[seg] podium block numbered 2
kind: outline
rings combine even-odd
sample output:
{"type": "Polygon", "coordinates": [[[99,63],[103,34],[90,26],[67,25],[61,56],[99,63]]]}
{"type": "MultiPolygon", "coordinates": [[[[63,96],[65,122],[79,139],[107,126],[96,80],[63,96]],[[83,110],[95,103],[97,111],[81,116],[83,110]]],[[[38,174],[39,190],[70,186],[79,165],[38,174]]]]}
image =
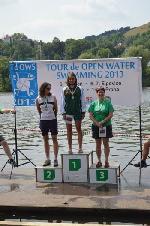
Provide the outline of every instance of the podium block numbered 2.
{"type": "Polygon", "coordinates": [[[62,182],[62,168],[45,167],[44,167],[38,167],[40,168],[35,168],[36,172],[36,181],[39,182],[62,182]]]}

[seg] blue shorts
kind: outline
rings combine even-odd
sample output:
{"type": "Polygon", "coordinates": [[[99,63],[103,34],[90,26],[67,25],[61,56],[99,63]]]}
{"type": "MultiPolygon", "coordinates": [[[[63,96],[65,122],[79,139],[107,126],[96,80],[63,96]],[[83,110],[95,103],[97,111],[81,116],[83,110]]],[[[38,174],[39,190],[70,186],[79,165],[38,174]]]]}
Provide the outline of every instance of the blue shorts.
{"type": "Polygon", "coordinates": [[[58,134],[57,123],[57,119],[53,119],[55,120],[40,120],[40,126],[39,126],[41,130],[42,134],[42,136],[48,135],[48,132],[51,132],[51,135],[56,135],[58,134]]]}

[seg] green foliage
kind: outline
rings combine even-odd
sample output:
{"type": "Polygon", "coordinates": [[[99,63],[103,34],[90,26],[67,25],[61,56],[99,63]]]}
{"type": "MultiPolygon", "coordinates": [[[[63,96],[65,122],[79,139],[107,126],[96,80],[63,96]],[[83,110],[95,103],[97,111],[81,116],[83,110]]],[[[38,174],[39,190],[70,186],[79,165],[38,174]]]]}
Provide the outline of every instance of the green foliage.
{"type": "Polygon", "coordinates": [[[77,58],[82,59],[94,59],[95,57],[95,56],[92,52],[91,50],[88,50],[84,52],[80,54],[81,55],[77,58]]]}
{"type": "Polygon", "coordinates": [[[8,91],[12,90],[11,89],[11,87],[9,79],[9,59],[5,57],[0,57],[0,91],[5,91],[3,90],[8,91]]]}
{"type": "Polygon", "coordinates": [[[100,48],[97,53],[97,58],[108,58],[112,56],[112,54],[109,48],[100,48]]]}
{"type": "Polygon", "coordinates": [[[148,23],[135,28],[131,29],[124,34],[126,38],[129,37],[133,36],[133,37],[139,34],[140,35],[144,33],[145,33],[150,30],[150,22],[148,23]]]}
{"type": "Polygon", "coordinates": [[[65,43],[60,41],[57,37],[55,37],[52,42],[53,43],[47,42],[49,43],[44,43],[43,46],[42,50],[44,59],[55,60],[60,60],[64,58],[64,53],[65,43]]]}
{"type": "Polygon", "coordinates": [[[112,58],[119,57],[128,57],[133,56],[138,57],[142,57],[143,82],[143,86],[150,85],[150,67],[147,66],[148,62],[150,62],[150,30],[149,26],[144,26],[142,31],[142,26],[140,29],[141,33],[135,32],[138,28],[133,31],[130,27],[122,28],[115,30],[107,31],[97,36],[89,36],[82,39],[74,40],[76,39],[67,39],[65,42],[61,41],[56,37],[54,37],[53,41],[45,43],[45,42],[29,39],[25,34],[21,33],[16,33],[11,36],[6,36],[6,38],[0,40],[0,90],[10,90],[10,85],[8,73],[8,64],[9,60],[37,60],[41,59],[45,60],[84,59],[92,59],[112,57],[112,58]],[[134,35],[130,36],[130,30],[132,30],[131,35],[134,31],[134,35]]]}
{"type": "Polygon", "coordinates": [[[150,86],[150,66],[146,68],[146,72],[143,80],[143,86],[150,86]]]}
{"type": "Polygon", "coordinates": [[[144,47],[144,45],[139,45],[137,46],[132,46],[126,49],[124,55],[126,57],[142,57],[142,72],[143,76],[142,77],[143,81],[143,85],[147,85],[146,84],[148,81],[149,70],[147,66],[149,61],[150,61],[150,50],[144,47]],[[146,83],[145,81],[145,77],[147,81],[146,83]]]}
{"type": "Polygon", "coordinates": [[[81,53],[90,48],[90,44],[89,41],[84,40],[86,39],[73,40],[75,39],[68,39],[67,41],[66,39],[65,48],[65,59],[77,59],[81,53]]]}

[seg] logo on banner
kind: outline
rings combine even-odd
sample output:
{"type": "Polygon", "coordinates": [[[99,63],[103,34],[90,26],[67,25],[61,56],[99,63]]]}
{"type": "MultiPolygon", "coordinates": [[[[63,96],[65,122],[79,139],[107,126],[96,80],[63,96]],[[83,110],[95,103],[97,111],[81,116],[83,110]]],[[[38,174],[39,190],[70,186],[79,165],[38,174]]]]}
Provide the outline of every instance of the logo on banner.
{"type": "Polygon", "coordinates": [[[15,105],[18,106],[30,106],[35,105],[35,100],[38,94],[37,75],[37,70],[36,63],[19,63],[15,62],[17,63],[11,63],[10,66],[10,75],[11,77],[14,94],[15,100],[15,105]]]}

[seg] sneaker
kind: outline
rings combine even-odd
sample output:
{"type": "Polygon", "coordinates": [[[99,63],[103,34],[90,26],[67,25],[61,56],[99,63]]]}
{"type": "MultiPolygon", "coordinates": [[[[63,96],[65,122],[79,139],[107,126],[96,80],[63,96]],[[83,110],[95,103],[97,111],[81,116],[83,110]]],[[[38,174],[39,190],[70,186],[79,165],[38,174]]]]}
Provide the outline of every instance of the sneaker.
{"type": "Polygon", "coordinates": [[[103,167],[108,168],[109,168],[109,162],[106,162],[105,160],[105,166],[103,167]]]}
{"type": "Polygon", "coordinates": [[[44,167],[47,166],[51,165],[51,160],[45,160],[45,161],[43,165],[44,167]]]}
{"type": "Polygon", "coordinates": [[[140,167],[141,164],[141,168],[146,168],[147,166],[147,164],[145,160],[140,160],[142,161],[135,164],[133,165],[136,167],[140,167]]]}
{"type": "Polygon", "coordinates": [[[96,168],[98,168],[102,167],[102,164],[99,160],[96,165],[96,168]]]}
{"type": "Polygon", "coordinates": [[[57,167],[58,165],[58,160],[56,158],[54,161],[54,167],[57,167]]]}
{"type": "Polygon", "coordinates": [[[10,164],[14,167],[18,166],[17,165],[14,159],[9,159],[8,162],[10,164]]]}

